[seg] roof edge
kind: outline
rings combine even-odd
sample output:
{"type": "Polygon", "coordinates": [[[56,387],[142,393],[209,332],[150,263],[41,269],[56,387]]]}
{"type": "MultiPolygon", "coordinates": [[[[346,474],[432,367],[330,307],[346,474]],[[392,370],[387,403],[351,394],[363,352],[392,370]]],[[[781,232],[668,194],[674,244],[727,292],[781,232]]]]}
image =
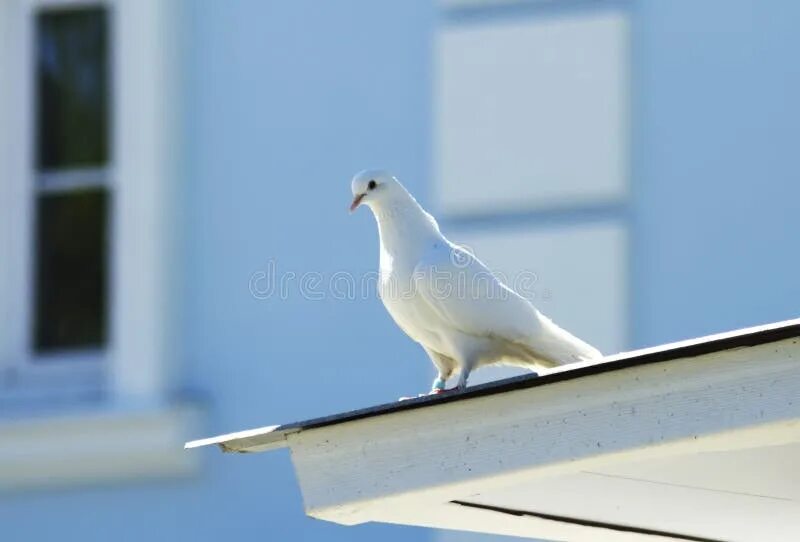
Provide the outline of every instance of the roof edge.
{"type": "Polygon", "coordinates": [[[766,344],[800,336],[800,318],[721,333],[608,356],[599,361],[575,363],[559,367],[541,375],[525,375],[495,381],[470,387],[462,391],[454,391],[444,394],[425,396],[287,424],[269,426],[186,442],[185,450],[216,444],[223,452],[258,452],[287,447],[287,435],[304,430],[327,426],[402,411],[538,386],[574,378],[579,378],[642,365],[698,356],[738,348],[766,344]]]}
{"type": "Polygon", "coordinates": [[[300,430],[277,425],[273,425],[201,439],[188,442],[184,445],[184,449],[192,449],[216,444],[224,452],[239,452],[243,453],[264,451],[282,448],[287,446],[286,437],[289,433],[296,432],[300,430]]]}

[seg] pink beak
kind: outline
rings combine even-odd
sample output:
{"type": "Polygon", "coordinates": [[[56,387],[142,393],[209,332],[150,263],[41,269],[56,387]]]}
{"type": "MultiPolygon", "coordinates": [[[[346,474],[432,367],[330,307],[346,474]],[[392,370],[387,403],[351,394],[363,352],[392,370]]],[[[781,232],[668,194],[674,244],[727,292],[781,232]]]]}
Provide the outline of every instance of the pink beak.
{"type": "Polygon", "coordinates": [[[350,212],[353,212],[360,204],[365,195],[366,194],[359,194],[354,197],[354,198],[350,206],[350,212]]]}

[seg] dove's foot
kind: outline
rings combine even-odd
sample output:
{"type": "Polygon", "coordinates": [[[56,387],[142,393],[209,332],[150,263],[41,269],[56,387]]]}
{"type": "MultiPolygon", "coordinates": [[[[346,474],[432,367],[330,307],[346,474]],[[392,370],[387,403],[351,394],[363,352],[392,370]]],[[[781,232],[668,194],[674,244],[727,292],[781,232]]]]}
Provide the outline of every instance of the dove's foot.
{"type": "Polygon", "coordinates": [[[437,395],[457,390],[454,388],[447,389],[443,388],[434,388],[427,393],[422,393],[415,396],[404,396],[399,398],[399,401],[403,401],[423,397],[427,397],[433,395],[437,395]]]}
{"type": "Polygon", "coordinates": [[[430,395],[437,394],[441,393],[445,391],[446,383],[446,379],[439,375],[434,381],[432,385],[431,391],[429,393],[430,395]]]}

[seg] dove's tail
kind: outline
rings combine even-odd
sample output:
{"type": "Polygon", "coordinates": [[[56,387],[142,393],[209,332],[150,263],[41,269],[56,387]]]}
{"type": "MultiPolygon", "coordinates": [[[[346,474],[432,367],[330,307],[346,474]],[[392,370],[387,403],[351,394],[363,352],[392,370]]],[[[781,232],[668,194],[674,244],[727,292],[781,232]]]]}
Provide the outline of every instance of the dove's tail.
{"type": "Polygon", "coordinates": [[[603,357],[600,351],[565,330],[554,323],[547,317],[541,315],[539,329],[531,336],[524,346],[529,350],[531,357],[526,363],[520,363],[520,365],[547,368],[583,361],[599,360],[603,357]]]}

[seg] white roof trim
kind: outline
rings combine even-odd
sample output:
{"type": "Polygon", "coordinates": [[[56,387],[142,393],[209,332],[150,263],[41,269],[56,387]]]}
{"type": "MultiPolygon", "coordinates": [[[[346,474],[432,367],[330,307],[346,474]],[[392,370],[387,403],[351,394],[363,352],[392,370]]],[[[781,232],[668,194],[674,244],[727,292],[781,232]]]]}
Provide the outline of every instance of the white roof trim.
{"type": "MultiPolygon", "coordinates": [[[[274,425],[225,434],[192,441],[185,444],[185,449],[216,445],[224,452],[255,453],[287,447],[287,436],[304,430],[347,422],[362,418],[391,413],[398,409],[426,407],[456,400],[465,400],[479,395],[503,393],[506,385],[529,381],[534,384],[537,376],[521,376],[472,387],[464,391],[409,400],[402,403],[392,403],[320,418],[280,425],[274,425]]],[[[698,348],[709,351],[715,351],[772,341],[776,331],[780,337],[800,334],[800,318],[726,332],[607,356],[600,361],[575,363],[548,370],[547,375],[578,373],[579,369],[607,367],[611,370],[617,364],[665,354],[676,353],[672,358],[687,357],[683,351],[691,351],[698,348]]]]}
{"type": "Polygon", "coordinates": [[[184,447],[189,449],[212,445],[218,445],[225,452],[240,452],[244,453],[265,451],[285,447],[287,434],[301,430],[299,428],[291,429],[283,429],[278,424],[254,429],[241,431],[187,442],[184,447]]]}
{"type": "Polygon", "coordinates": [[[465,391],[404,401],[283,426],[272,426],[191,442],[189,448],[215,444],[225,451],[252,452],[289,446],[307,515],[345,525],[382,522],[581,542],[763,540],[792,542],[800,537],[795,508],[800,499],[791,458],[800,447],[800,319],[607,357],[601,363],[572,365],[538,377],[520,377],[472,387],[465,391]],[[707,521],[712,510],[725,510],[732,501],[738,511],[723,521],[707,521]],[[587,487],[593,500],[574,507],[575,487],[587,487]],[[662,478],[677,473],[688,476],[689,482],[662,478]],[[720,461],[730,466],[721,476],[715,472],[720,461]],[[657,514],[646,507],[653,499],[659,502],[657,514]],[[777,449],[784,459],[769,463],[777,449]]]}

